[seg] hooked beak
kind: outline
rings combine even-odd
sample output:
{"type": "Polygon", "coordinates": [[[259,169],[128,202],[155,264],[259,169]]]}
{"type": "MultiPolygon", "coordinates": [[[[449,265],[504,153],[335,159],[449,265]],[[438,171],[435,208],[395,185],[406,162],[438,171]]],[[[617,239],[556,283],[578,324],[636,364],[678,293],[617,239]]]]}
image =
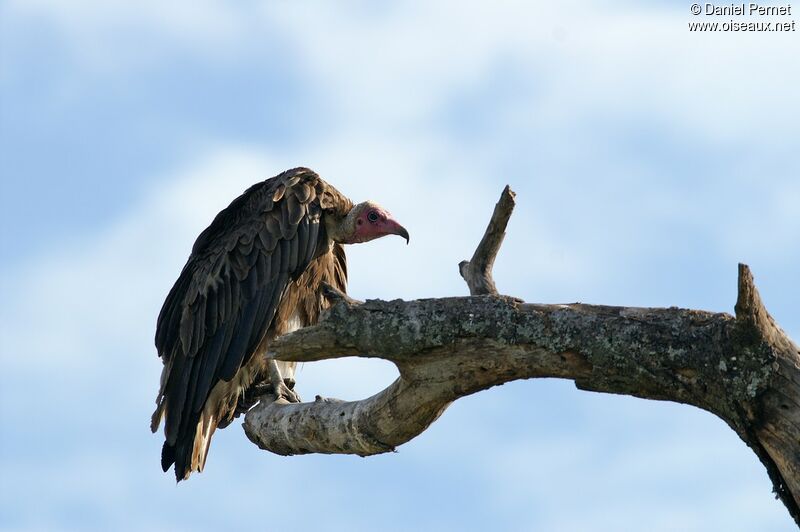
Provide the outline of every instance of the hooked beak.
{"type": "Polygon", "coordinates": [[[408,244],[410,240],[409,234],[405,228],[391,218],[386,221],[386,234],[392,234],[400,236],[404,238],[408,244]]]}

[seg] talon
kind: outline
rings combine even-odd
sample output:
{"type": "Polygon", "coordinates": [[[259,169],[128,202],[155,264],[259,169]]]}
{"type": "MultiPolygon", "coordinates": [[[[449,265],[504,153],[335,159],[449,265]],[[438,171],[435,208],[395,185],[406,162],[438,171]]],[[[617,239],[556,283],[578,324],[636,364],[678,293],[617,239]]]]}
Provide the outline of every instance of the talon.
{"type": "Polygon", "coordinates": [[[277,393],[275,394],[278,399],[282,398],[291,403],[297,403],[301,402],[299,395],[283,382],[281,382],[278,387],[277,393]]]}
{"type": "Polygon", "coordinates": [[[297,403],[301,402],[299,395],[292,390],[296,381],[292,378],[283,378],[279,369],[274,359],[271,359],[268,364],[270,372],[270,380],[276,399],[282,398],[291,403],[297,403]]]}

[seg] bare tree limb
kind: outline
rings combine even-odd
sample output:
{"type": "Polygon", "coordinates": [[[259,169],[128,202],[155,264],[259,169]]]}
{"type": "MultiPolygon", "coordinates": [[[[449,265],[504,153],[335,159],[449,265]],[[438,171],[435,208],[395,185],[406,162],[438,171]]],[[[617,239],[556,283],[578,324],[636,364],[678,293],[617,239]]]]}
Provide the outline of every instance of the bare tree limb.
{"type": "Polygon", "coordinates": [[[498,293],[492,276],[492,268],[496,257],[505,236],[505,230],[515,205],[515,194],[508,185],[504,189],[499,200],[496,205],[486,231],[470,261],[462,261],[459,265],[459,272],[469,287],[471,295],[486,295],[498,293]]]}
{"type": "MultiPolygon", "coordinates": [[[[456,399],[512,380],[542,377],[572,378],[579,389],[691,404],[719,416],[753,449],[768,471],[776,492],[798,524],[800,518],[800,351],[765,310],[747,266],[740,265],[736,315],[675,308],[662,309],[584,305],[536,305],[497,295],[410,301],[368,301],[362,304],[334,294],[328,295],[335,303],[319,323],[276,339],[270,347],[277,359],[306,362],[350,356],[377,357],[394,362],[401,376],[386,389],[367,399],[349,402],[319,398],[313,403],[262,402],[247,413],[244,425],[248,437],[261,448],[283,455],[311,453],[345,453],[365,456],[390,451],[424,431],[456,399]]],[[[482,278],[491,281],[491,264],[502,239],[503,222],[489,228],[470,264],[477,265],[482,278]]]]}

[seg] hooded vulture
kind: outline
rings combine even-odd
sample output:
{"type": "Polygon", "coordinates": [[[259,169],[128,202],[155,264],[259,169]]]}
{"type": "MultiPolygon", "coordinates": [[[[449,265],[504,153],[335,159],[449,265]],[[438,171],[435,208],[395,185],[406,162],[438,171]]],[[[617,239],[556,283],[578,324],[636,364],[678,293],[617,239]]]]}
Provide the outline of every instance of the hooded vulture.
{"type": "Polygon", "coordinates": [[[165,439],[160,462],[165,473],[173,464],[177,481],[187,479],[192,472],[203,470],[211,438],[217,426],[224,429],[247,404],[242,400],[261,383],[272,383],[272,392],[294,402],[299,400],[292,390],[294,363],[269,361],[266,356],[269,343],[276,336],[316,323],[327,304],[320,290],[325,282],[344,292],[348,278],[343,244],[361,243],[394,233],[408,239],[408,232],[385,210],[371,201],[356,205],[308,168],[295,168],[252,186],[216,216],[211,225],[200,234],[177,281],[169,292],[158,317],[155,344],[164,365],[151,426],[155,433],[163,420],[165,439]]]}

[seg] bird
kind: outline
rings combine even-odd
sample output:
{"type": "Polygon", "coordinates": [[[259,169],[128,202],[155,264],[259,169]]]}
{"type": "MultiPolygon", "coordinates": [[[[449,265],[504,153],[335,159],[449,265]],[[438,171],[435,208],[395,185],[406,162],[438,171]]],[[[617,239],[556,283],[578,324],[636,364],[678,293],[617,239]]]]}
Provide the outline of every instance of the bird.
{"type": "Polygon", "coordinates": [[[399,235],[409,242],[409,233],[382,207],[371,200],[355,204],[308,168],[298,167],[252,185],[220,212],[194,242],[189,258],[164,301],[157,320],[155,344],[163,365],[155,410],[151,419],[151,432],[157,432],[163,420],[165,437],[160,460],[164,473],[172,466],[178,483],[204,468],[214,430],[226,427],[238,415],[254,404],[253,395],[265,390],[292,403],[300,400],[294,390],[294,363],[276,361],[268,356],[269,344],[275,337],[315,323],[329,303],[322,293],[326,285],[346,293],[347,269],[344,245],[367,242],[388,235],[399,235]]]}

